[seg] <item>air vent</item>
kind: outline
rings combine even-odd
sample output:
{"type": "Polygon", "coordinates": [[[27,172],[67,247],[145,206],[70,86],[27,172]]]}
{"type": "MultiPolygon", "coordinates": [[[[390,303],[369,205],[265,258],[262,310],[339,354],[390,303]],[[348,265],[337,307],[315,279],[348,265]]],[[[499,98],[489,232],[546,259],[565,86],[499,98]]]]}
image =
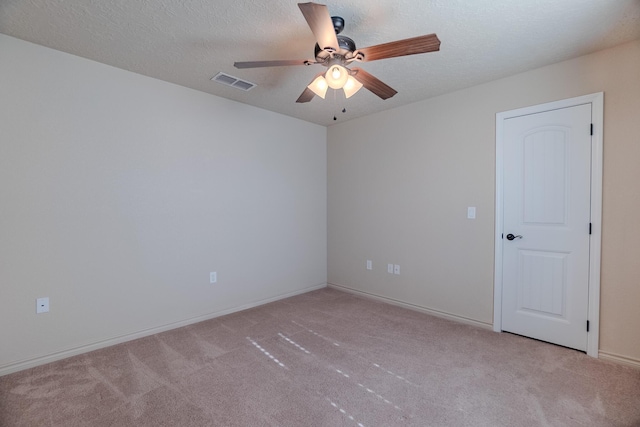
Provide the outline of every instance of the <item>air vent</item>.
{"type": "Polygon", "coordinates": [[[220,72],[214,76],[211,80],[221,83],[225,85],[237,88],[245,91],[249,91],[251,89],[256,86],[256,84],[246,81],[224,73],[220,72]]]}

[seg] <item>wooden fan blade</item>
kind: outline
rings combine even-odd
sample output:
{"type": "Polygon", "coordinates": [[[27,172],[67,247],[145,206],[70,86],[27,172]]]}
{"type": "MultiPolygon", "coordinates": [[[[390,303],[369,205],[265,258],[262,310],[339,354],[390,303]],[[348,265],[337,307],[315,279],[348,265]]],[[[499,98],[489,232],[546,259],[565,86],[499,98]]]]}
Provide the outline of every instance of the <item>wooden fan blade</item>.
{"type": "Polygon", "coordinates": [[[310,102],[315,95],[315,93],[307,87],[302,93],[296,101],[296,103],[303,103],[310,102]]]}
{"type": "MultiPolygon", "coordinates": [[[[315,94],[310,88],[309,90],[308,85],[303,92],[296,101],[298,103],[303,103],[310,102],[315,95],[315,94]]],[[[316,74],[312,80],[311,80],[310,84],[314,82],[317,77],[324,74],[324,72],[323,72],[316,74]]]]}
{"type": "Polygon", "coordinates": [[[338,42],[332,20],[326,5],[317,4],[312,2],[307,3],[299,3],[298,5],[301,11],[313,33],[320,48],[324,50],[335,51],[339,50],[338,42]]]}
{"type": "Polygon", "coordinates": [[[304,65],[311,63],[310,61],[306,60],[273,60],[271,61],[256,61],[238,62],[234,62],[234,67],[239,69],[250,68],[270,67],[279,66],[304,65]]]}
{"type": "Polygon", "coordinates": [[[351,69],[352,73],[351,75],[362,84],[367,89],[384,100],[392,97],[398,92],[392,88],[384,83],[374,76],[360,68],[355,67],[351,69]]]}
{"type": "Polygon", "coordinates": [[[426,53],[440,50],[441,43],[436,34],[430,34],[396,41],[359,49],[358,52],[364,54],[363,62],[402,56],[426,53]]]}

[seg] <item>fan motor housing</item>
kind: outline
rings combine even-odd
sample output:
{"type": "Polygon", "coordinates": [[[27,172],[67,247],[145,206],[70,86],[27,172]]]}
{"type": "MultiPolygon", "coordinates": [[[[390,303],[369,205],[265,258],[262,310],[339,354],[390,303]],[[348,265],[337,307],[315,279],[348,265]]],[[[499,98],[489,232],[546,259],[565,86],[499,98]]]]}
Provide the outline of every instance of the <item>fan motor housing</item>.
{"type": "MultiPolygon", "coordinates": [[[[354,41],[350,38],[342,35],[337,35],[338,45],[339,49],[335,53],[344,57],[356,50],[356,45],[354,41]]],[[[329,53],[324,50],[316,43],[315,46],[314,55],[319,62],[323,62],[330,56],[329,53]]]]}

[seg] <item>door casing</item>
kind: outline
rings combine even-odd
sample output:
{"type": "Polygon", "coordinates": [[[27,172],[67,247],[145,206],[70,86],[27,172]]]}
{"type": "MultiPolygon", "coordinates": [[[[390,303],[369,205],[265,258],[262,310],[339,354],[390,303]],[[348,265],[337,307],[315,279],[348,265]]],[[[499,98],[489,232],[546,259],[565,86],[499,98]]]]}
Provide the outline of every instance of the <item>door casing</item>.
{"type": "Polygon", "coordinates": [[[591,225],[589,265],[588,308],[589,331],[587,335],[587,355],[598,358],[599,340],[601,242],[602,208],[603,145],[603,92],[507,111],[496,114],[496,172],[495,217],[494,290],[494,310],[493,331],[502,332],[502,290],[503,224],[503,160],[504,136],[503,125],[505,120],[510,118],[591,103],[592,108],[592,117],[593,131],[591,153],[591,225]]]}

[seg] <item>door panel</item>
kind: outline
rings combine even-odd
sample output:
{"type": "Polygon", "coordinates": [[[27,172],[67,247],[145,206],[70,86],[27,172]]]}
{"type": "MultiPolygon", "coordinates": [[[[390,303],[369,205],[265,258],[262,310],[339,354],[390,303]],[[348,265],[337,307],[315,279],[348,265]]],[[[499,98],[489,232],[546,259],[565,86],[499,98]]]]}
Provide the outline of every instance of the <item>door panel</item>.
{"type": "Polygon", "coordinates": [[[504,235],[511,234],[517,236],[512,240],[503,239],[503,265],[502,326],[503,330],[586,351],[587,337],[586,324],[588,309],[590,192],[591,132],[591,104],[576,106],[506,119],[504,125],[504,212],[504,235]]]}
{"type": "Polygon", "coordinates": [[[568,253],[557,253],[520,250],[519,255],[519,262],[521,270],[521,276],[518,282],[518,310],[526,311],[540,315],[558,318],[565,318],[566,288],[568,253]]]}
{"type": "Polygon", "coordinates": [[[566,190],[568,167],[566,160],[567,141],[570,137],[570,129],[557,127],[555,129],[548,127],[530,133],[523,138],[523,165],[524,169],[523,198],[523,220],[525,224],[552,225],[566,224],[566,214],[567,194],[566,190]]]}

